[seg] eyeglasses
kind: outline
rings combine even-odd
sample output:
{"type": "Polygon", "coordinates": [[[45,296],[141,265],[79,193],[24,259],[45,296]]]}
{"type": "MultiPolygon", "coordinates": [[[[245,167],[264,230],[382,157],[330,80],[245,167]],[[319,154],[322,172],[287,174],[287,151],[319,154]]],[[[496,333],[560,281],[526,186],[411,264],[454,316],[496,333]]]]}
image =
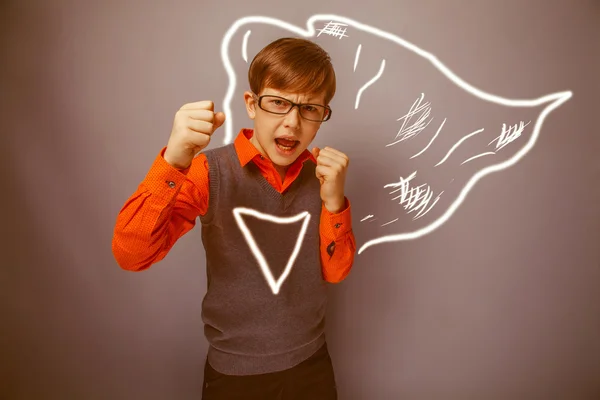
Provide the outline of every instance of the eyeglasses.
{"type": "Polygon", "coordinates": [[[261,109],[267,112],[280,115],[284,115],[290,112],[293,108],[297,106],[301,117],[307,120],[317,122],[323,122],[330,119],[332,112],[330,107],[317,104],[309,104],[295,103],[282,97],[270,95],[263,95],[258,98],[258,104],[261,109]]]}

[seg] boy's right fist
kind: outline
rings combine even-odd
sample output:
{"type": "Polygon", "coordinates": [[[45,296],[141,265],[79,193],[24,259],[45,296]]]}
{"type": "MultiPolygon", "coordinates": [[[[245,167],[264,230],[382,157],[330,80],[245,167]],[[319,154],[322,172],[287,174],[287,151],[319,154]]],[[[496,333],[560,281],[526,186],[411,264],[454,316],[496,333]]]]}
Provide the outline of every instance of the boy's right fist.
{"type": "Polygon", "coordinates": [[[184,169],[189,167],[195,155],[203,149],[209,144],[213,132],[223,124],[225,120],[225,114],[221,112],[214,114],[214,103],[211,101],[201,101],[187,104],[186,104],[179,109],[175,116],[172,131],[164,155],[165,161],[172,166],[179,169],[184,169]]]}

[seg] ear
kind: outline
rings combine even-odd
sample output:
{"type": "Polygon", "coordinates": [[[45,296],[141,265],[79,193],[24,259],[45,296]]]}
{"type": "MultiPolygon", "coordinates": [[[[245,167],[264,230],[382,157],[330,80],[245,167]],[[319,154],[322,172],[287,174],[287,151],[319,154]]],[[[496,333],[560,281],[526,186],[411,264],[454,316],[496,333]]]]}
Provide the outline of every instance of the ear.
{"type": "Polygon", "coordinates": [[[250,119],[255,119],[257,103],[257,101],[255,98],[253,93],[249,91],[245,91],[247,92],[244,92],[244,100],[246,107],[247,112],[250,119]]]}

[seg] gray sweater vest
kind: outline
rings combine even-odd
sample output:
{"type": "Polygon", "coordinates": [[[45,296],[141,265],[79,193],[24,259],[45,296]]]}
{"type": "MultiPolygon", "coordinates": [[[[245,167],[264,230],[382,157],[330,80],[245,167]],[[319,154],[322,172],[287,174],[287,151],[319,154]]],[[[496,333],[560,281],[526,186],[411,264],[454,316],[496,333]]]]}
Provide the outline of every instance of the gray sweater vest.
{"type": "Polygon", "coordinates": [[[326,283],[322,276],[319,248],[319,225],[321,209],[319,182],[315,175],[315,164],[306,160],[298,177],[285,193],[281,194],[270,185],[252,161],[242,168],[233,144],[205,151],[208,162],[210,182],[209,206],[206,214],[200,217],[207,267],[207,291],[202,304],[202,317],[209,346],[208,361],[215,370],[232,375],[245,375],[267,373],[288,369],[310,357],[325,342],[326,283]]]}

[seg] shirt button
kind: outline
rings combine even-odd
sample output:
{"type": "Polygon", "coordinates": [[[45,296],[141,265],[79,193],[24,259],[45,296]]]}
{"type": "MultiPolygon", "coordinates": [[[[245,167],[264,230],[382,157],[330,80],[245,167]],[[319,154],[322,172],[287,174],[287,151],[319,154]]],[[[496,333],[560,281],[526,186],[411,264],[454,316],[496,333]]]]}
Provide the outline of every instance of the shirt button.
{"type": "Polygon", "coordinates": [[[260,155],[260,159],[263,160],[264,160],[264,156],[260,155]]]}
{"type": "Polygon", "coordinates": [[[332,241],[327,247],[327,251],[328,255],[332,256],[335,249],[335,241],[332,241]]]}
{"type": "Polygon", "coordinates": [[[171,181],[167,181],[168,184],[170,188],[175,188],[176,185],[175,182],[171,181]]]}
{"type": "Polygon", "coordinates": [[[342,225],[340,223],[336,223],[334,226],[336,227],[334,228],[338,228],[342,225]]]}

